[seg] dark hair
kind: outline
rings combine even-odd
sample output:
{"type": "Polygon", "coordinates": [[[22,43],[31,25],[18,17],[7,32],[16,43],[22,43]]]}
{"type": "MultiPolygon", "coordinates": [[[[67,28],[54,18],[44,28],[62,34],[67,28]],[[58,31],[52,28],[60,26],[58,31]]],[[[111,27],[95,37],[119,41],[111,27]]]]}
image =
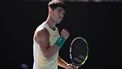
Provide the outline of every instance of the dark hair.
{"type": "Polygon", "coordinates": [[[49,7],[53,10],[54,10],[59,7],[63,8],[66,12],[67,8],[66,5],[61,1],[53,0],[48,3],[48,7],[49,7]]]}

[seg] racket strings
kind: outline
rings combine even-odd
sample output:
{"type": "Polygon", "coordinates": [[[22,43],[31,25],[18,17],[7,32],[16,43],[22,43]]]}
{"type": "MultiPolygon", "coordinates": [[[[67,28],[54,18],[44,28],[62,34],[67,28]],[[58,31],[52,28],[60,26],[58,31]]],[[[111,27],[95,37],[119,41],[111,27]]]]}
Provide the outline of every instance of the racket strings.
{"type": "Polygon", "coordinates": [[[74,56],[73,61],[79,64],[84,61],[85,57],[81,55],[77,56],[79,57],[75,57],[74,56]]]}
{"type": "Polygon", "coordinates": [[[72,54],[71,52],[72,56],[72,60],[73,64],[77,65],[78,66],[82,64],[85,60],[87,55],[86,52],[87,54],[87,46],[86,42],[82,39],[76,39],[72,44],[72,54]]]}
{"type": "Polygon", "coordinates": [[[82,54],[82,56],[86,56],[87,51],[86,44],[84,41],[80,40],[76,40],[72,45],[72,53],[75,57],[75,55],[79,55],[82,54]]]}

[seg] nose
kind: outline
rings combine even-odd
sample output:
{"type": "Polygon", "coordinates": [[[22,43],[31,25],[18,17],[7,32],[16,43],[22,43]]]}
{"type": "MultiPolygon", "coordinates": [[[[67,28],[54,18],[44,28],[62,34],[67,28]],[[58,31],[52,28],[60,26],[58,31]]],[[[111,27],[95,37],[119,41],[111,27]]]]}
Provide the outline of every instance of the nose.
{"type": "Polygon", "coordinates": [[[61,13],[60,18],[63,18],[65,16],[62,14],[61,13]]]}
{"type": "Polygon", "coordinates": [[[61,20],[63,17],[63,15],[61,15],[60,18],[61,20]]]}
{"type": "Polygon", "coordinates": [[[63,19],[65,13],[64,12],[63,10],[61,13],[60,11],[60,19],[63,19]]]}

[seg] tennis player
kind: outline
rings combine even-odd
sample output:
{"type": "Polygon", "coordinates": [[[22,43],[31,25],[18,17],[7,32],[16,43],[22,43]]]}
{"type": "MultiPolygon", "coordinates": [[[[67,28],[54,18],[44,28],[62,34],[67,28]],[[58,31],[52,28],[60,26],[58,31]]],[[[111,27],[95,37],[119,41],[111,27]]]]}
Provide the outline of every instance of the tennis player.
{"type": "Polygon", "coordinates": [[[68,31],[66,29],[62,29],[60,35],[58,29],[56,26],[56,24],[59,24],[63,18],[66,10],[66,6],[62,1],[56,0],[52,0],[54,1],[50,1],[48,4],[48,16],[46,20],[47,21],[45,21],[40,25],[39,25],[35,31],[33,39],[33,48],[34,60],[33,69],[58,69],[58,65],[62,67],[63,68],[68,69],[72,69],[72,65],[66,62],[62,59],[61,58],[59,55],[59,51],[65,41],[69,36],[70,35],[68,31]]]}

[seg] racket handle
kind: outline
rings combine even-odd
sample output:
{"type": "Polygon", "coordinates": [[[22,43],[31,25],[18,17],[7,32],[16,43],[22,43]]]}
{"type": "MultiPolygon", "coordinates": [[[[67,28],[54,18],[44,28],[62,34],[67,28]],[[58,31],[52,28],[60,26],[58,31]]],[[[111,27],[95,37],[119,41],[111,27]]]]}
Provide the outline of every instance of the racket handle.
{"type": "Polygon", "coordinates": [[[79,66],[77,66],[75,67],[72,63],[72,68],[75,69],[79,69],[79,66]]]}

